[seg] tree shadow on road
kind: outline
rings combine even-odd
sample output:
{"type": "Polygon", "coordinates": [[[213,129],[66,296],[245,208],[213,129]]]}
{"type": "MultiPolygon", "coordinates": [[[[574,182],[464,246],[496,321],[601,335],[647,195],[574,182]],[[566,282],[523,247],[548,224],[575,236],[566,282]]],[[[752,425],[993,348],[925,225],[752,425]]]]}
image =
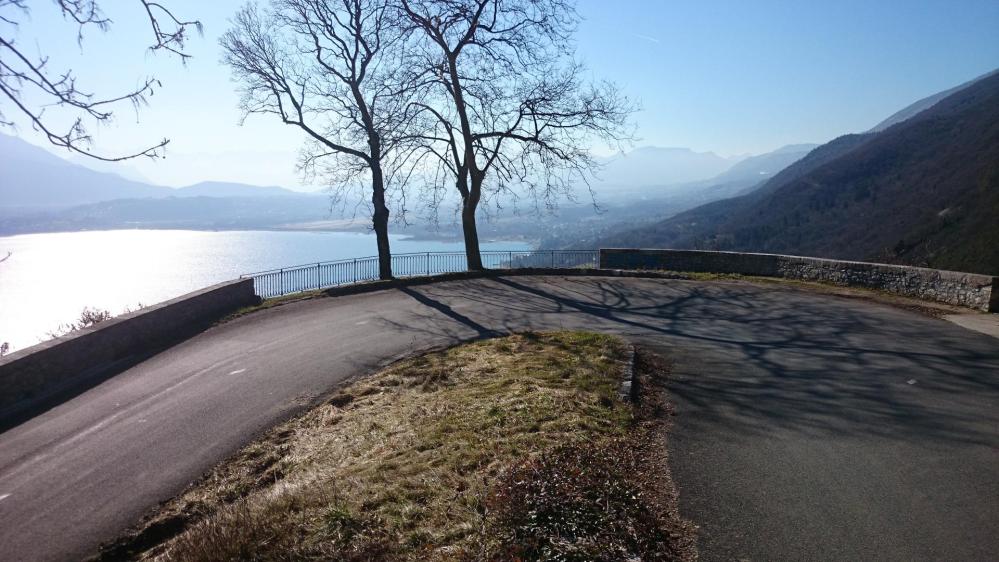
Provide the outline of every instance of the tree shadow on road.
{"type": "Polygon", "coordinates": [[[995,429],[999,415],[991,405],[999,403],[999,342],[941,321],[891,307],[786,288],[739,283],[710,283],[592,278],[521,277],[447,283],[404,290],[424,307],[404,328],[411,330],[425,330],[465,340],[530,329],[586,329],[614,333],[668,353],[677,363],[671,390],[684,415],[683,424],[725,426],[729,436],[765,433],[779,427],[818,437],[837,435],[868,435],[938,444],[962,442],[998,447],[995,429]]]}
{"type": "Polygon", "coordinates": [[[501,333],[488,328],[466,316],[457,312],[450,306],[442,302],[430,298],[411,288],[405,287],[400,289],[401,292],[411,297],[418,302],[437,311],[454,320],[476,331],[479,338],[484,338],[497,337],[501,333]]]}

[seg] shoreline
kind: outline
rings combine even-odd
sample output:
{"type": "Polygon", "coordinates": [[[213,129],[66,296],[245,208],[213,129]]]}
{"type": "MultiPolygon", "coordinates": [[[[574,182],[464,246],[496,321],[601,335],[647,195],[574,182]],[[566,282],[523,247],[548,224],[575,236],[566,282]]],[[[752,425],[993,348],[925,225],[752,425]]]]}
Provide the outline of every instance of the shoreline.
{"type": "MultiPolygon", "coordinates": [[[[0,231],[0,240],[26,236],[53,234],[66,234],[134,231],[221,233],[246,232],[331,233],[371,235],[373,231],[366,226],[358,226],[348,228],[307,228],[269,227],[202,228],[185,226],[165,227],[146,226],[81,229],[51,230],[7,233],[0,231]]],[[[390,229],[389,236],[416,242],[463,243],[463,238],[459,235],[436,234],[424,231],[416,232],[394,232],[390,229]]],[[[529,245],[532,250],[537,250],[540,243],[540,239],[514,235],[508,236],[496,235],[498,236],[480,237],[480,244],[507,242],[529,245]]]]}

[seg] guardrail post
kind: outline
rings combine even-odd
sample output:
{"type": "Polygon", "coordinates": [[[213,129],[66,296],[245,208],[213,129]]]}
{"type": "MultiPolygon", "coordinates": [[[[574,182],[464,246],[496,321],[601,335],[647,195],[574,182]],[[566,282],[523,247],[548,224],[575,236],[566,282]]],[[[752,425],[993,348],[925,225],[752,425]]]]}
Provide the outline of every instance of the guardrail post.
{"type": "Polygon", "coordinates": [[[428,251],[426,254],[426,275],[429,276],[430,274],[430,254],[428,251]]]}
{"type": "Polygon", "coordinates": [[[284,272],[283,268],[279,270],[279,275],[280,289],[282,296],[284,293],[284,278],[283,274],[284,272]]]}
{"type": "Polygon", "coordinates": [[[353,259],[353,270],[352,277],[353,275],[352,283],[356,283],[357,281],[357,258],[353,259]]]}

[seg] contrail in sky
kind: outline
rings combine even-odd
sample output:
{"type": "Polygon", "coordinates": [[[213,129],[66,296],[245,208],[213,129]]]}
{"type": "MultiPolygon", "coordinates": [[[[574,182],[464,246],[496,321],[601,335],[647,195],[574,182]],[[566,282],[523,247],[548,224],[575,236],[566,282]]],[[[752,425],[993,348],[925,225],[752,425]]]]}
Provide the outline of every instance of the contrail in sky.
{"type": "Polygon", "coordinates": [[[657,38],[650,36],[641,34],[633,33],[633,36],[647,41],[652,43],[659,44],[662,42],[657,38]]]}

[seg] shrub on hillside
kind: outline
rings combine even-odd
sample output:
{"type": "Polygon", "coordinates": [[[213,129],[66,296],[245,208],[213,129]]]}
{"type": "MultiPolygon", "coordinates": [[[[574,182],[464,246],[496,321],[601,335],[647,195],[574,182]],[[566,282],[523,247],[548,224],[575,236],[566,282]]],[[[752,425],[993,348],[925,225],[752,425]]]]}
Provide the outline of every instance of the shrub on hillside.
{"type": "Polygon", "coordinates": [[[88,307],[84,307],[76,321],[66,324],[62,324],[54,331],[48,334],[50,338],[55,338],[96,325],[100,323],[111,319],[115,316],[108,310],[88,307]]]}

